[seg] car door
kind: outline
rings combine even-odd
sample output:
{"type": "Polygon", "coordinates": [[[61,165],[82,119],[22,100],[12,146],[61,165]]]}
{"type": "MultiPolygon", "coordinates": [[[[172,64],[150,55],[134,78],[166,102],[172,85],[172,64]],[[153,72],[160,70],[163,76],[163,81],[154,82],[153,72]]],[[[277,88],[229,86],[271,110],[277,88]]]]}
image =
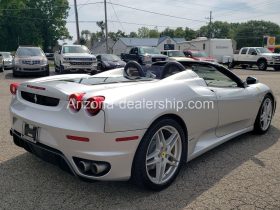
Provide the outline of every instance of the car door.
{"type": "Polygon", "coordinates": [[[238,61],[241,63],[246,63],[246,62],[248,58],[247,59],[247,54],[248,48],[242,48],[240,53],[238,57],[238,61]]]}
{"type": "Polygon", "coordinates": [[[226,71],[222,72],[220,68],[210,65],[203,65],[196,67],[199,69],[195,72],[204,79],[209,89],[215,93],[217,97],[217,101],[219,116],[219,120],[218,125],[216,131],[216,136],[221,137],[227,135],[248,127],[252,125],[252,121],[255,115],[255,110],[251,107],[255,107],[256,101],[256,96],[251,93],[248,89],[240,86],[240,81],[241,80],[237,81],[237,77],[232,76],[231,73],[225,73],[226,71]]]}
{"type": "Polygon", "coordinates": [[[247,54],[248,62],[251,64],[256,64],[258,59],[258,54],[255,48],[250,48],[248,51],[248,56],[247,54]]]}
{"type": "Polygon", "coordinates": [[[137,61],[138,61],[138,48],[132,48],[130,52],[130,60],[137,61]]]}

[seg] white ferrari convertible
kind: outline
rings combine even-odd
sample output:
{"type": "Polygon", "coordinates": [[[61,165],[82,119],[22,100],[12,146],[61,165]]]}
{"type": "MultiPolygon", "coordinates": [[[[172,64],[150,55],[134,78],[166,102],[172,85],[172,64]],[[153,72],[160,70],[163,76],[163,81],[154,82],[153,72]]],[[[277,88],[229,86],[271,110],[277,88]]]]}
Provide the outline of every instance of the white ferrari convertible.
{"type": "Polygon", "coordinates": [[[250,131],[260,134],[265,133],[269,129],[276,106],[275,98],[269,87],[258,82],[256,78],[249,77],[244,81],[227,69],[218,64],[193,61],[183,61],[179,62],[159,62],[144,68],[135,62],[128,63],[125,68],[121,68],[94,75],[78,74],[71,74],[46,77],[32,80],[18,84],[13,82],[10,86],[12,97],[10,108],[12,124],[10,132],[16,145],[21,147],[43,159],[56,164],[69,171],[80,178],[90,180],[133,180],[137,185],[156,190],[164,189],[172,183],[178,174],[182,164],[235,137],[250,131]]]}

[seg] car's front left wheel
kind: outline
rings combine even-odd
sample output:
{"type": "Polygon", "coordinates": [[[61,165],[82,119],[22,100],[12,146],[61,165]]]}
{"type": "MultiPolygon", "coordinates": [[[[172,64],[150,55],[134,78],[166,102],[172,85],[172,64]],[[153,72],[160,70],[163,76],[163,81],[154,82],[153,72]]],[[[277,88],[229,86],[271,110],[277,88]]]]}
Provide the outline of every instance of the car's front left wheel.
{"type": "Polygon", "coordinates": [[[186,159],[186,139],[184,131],[180,124],[176,120],[165,118],[160,120],[155,123],[150,127],[141,141],[135,156],[134,161],[132,172],[132,179],[138,186],[143,187],[154,190],[161,190],[169,186],[175,179],[178,174],[183,163],[186,159]]]}
{"type": "Polygon", "coordinates": [[[259,134],[263,134],[267,132],[270,127],[272,119],[274,107],[274,105],[272,97],[270,95],[266,95],[265,98],[264,98],[258,113],[257,117],[255,121],[254,128],[255,133],[259,134]]]}

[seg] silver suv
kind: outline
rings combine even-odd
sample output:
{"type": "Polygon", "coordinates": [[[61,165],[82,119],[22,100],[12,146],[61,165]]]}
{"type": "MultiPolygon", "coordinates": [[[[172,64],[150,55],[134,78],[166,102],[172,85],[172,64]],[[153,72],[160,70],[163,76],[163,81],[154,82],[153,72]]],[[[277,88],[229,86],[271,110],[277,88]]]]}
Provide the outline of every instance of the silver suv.
{"type": "Polygon", "coordinates": [[[48,76],[49,74],[49,68],[48,61],[44,53],[41,48],[37,47],[26,47],[21,46],[17,49],[14,60],[13,76],[17,76],[25,74],[40,74],[44,76],[48,76]]]}

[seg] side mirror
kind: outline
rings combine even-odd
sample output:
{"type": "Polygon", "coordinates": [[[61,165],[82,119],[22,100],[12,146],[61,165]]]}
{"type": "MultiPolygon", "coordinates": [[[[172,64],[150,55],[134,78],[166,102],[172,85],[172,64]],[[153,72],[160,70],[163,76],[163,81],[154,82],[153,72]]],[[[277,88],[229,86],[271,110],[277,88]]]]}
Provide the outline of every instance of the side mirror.
{"type": "Polygon", "coordinates": [[[258,80],[254,77],[249,76],[248,78],[247,76],[246,82],[248,85],[253,84],[259,83],[258,82],[258,80]]]}
{"type": "Polygon", "coordinates": [[[252,52],[251,55],[257,55],[257,52],[252,52]]]}

